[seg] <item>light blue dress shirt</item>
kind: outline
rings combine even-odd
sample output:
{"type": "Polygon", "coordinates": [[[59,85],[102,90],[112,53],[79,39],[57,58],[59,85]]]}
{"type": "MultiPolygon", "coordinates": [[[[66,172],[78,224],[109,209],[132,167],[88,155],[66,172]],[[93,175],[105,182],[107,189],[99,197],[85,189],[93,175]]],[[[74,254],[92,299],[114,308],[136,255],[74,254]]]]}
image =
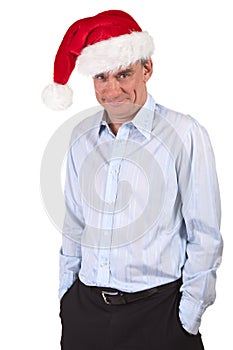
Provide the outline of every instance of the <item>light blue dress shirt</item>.
{"type": "Polygon", "coordinates": [[[60,282],[59,297],[61,298],[78,277],[85,285],[109,287],[128,292],[136,292],[174,281],[182,277],[180,312],[181,323],[188,332],[196,334],[199,328],[203,312],[215,299],[216,271],[221,261],[222,247],[222,240],[219,229],[220,225],[220,198],[214,157],[207,131],[192,117],[175,112],[155,103],[149,94],[146,103],[131,121],[124,124],[120,127],[116,136],[111,132],[103,110],[83,121],[73,130],[67,161],[67,169],[65,187],[66,214],[64,222],[62,247],[60,253],[60,282]]]}

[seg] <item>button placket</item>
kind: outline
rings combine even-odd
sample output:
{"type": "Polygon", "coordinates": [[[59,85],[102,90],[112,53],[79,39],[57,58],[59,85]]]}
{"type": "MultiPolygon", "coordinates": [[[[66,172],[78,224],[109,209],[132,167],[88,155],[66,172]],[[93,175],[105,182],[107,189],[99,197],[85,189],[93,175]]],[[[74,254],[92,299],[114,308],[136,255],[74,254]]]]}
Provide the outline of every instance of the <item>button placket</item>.
{"type": "Polygon", "coordinates": [[[119,176],[121,163],[125,153],[126,141],[129,134],[129,129],[130,128],[126,127],[121,129],[118,136],[116,137],[114,142],[109,143],[108,147],[112,147],[111,159],[107,160],[109,161],[109,167],[107,175],[106,187],[106,191],[104,200],[103,221],[103,227],[106,229],[101,237],[100,246],[100,250],[101,254],[99,258],[99,264],[100,268],[98,272],[97,280],[101,283],[108,283],[110,279],[110,257],[112,237],[112,230],[114,222],[114,215],[115,203],[117,195],[118,185],[119,176]]]}

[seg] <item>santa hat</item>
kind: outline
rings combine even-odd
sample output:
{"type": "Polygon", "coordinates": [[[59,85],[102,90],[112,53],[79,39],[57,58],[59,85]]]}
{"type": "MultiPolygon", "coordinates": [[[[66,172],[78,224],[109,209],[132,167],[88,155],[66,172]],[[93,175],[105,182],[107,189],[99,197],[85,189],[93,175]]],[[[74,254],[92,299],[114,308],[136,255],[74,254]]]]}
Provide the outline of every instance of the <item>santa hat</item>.
{"type": "Polygon", "coordinates": [[[146,32],[142,30],[134,19],[128,14],[119,10],[110,10],[98,14],[95,16],[78,20],[70,26],[65,35],[57,52],[54,64],[54,83],[46,87],[42,94],[43,102],[49,107],[55,110],[62,110],[68,108],[72,103],[72,98],[73,92],[67,84],[68,81],[77,61],[78,70],[81,74],[94,76],[100,73],[114,71],[132,64],[141,59],[146,59],[150,58],[154,50],[153,38],[146,32]]]}

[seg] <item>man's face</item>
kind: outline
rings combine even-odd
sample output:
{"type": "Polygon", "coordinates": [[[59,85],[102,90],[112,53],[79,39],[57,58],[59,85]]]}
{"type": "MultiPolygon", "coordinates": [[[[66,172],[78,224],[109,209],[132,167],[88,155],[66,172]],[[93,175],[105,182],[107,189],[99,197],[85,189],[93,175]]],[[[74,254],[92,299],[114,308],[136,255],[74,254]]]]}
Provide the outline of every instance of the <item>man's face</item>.
{"type": "Polygon", "coordinates": [[[121,118],[130,120],[140,107],[145,103],[147,96],[146,84],[152,73],[152,61],[148,60],[143,66],[141,62],[137,62],[125,68],[112,72],[101,73],[93,77],[95,93],[97,100],[106,110],[110,118],[118,119],[120,123],[121,118]]]}

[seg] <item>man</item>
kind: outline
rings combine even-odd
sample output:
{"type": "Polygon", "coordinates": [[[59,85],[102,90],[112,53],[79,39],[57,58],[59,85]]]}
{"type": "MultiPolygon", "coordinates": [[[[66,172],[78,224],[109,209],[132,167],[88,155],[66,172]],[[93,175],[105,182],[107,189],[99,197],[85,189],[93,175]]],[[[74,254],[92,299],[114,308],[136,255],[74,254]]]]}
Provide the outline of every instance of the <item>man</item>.
{"type": "Polygon", "coordinates": [[[207,132],[196,120],[158,105],[147,91],[146,85],[152,74],[153,68],[151,57],[153,50],[153,41],[147,32],[143,32],[133,18],[124,12],[112,10],[75,22],[68,30],[58,51],[55,62],[54,79],[55,85],[47,88],[43,95],[44,100],[48,105],[54,92],[53,109],[64,108],[70,106],[72,93],[66,84],[77,60],[80,72],[92,75],[96,97],[103,109],[78,125],[73,132],[68,154],[65,196],[67,210],[64,223],[62,248],[60,254],[60,286],[62,333],[61,346],[63,350],[86,349],[107,349],[122,350],[137,349],[192,350],[204,348],[199,331],[202,316],[206,308],[215,301],[216,271],[221,261],[222,241],[219,230],[220,216],[220,201],[213,153],[207,132]]]}

